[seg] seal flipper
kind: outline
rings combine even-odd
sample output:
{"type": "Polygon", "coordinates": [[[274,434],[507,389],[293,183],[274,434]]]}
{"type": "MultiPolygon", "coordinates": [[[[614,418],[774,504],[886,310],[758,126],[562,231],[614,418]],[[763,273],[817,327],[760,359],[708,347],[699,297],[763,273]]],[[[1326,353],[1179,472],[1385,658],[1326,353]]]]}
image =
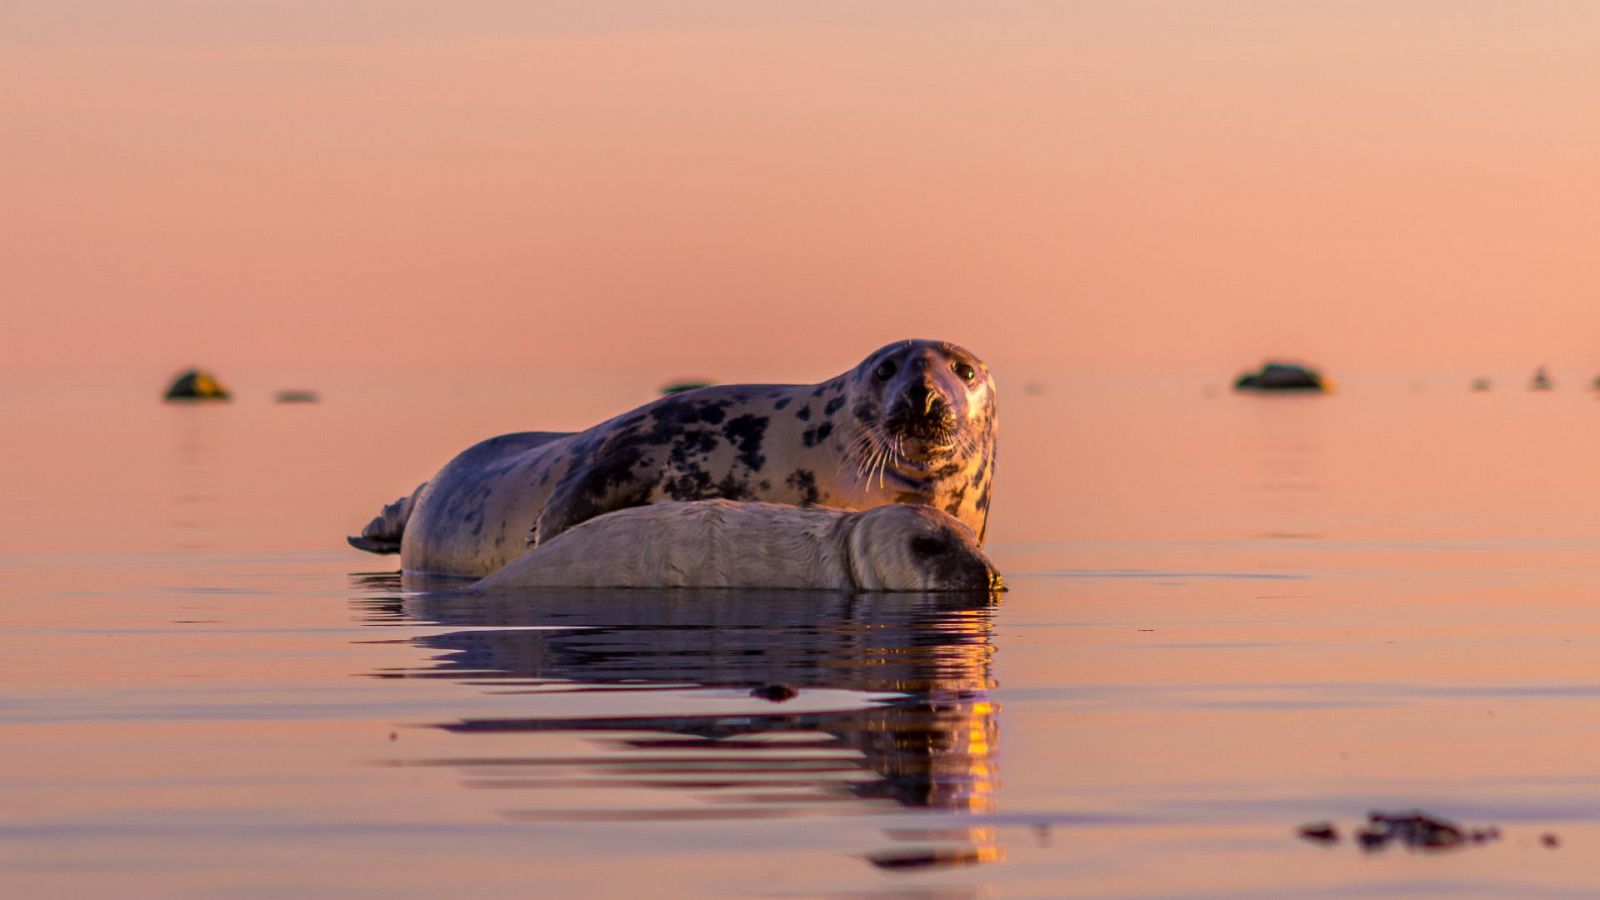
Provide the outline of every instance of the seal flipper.
{"type": "Polygon", "coordinates": [[[656,483],[639,478],[630,471],[635,461],[620,465],[595,465],[572,470],[559,483],[545,504],[528,537],[529,547],[536,547],[575,525],[612,511],[650,504],[656,483]]]}
{"type": "Polygon", "coordinates": [[[424,482],[413,492],[384,507],[378,516],[371,520],[357,536],[347,536],[347,542],[357,549],[377,554],[394,554],[400,552],[405,527],[415,507],[416,501],[428,484],[424,482]]]}

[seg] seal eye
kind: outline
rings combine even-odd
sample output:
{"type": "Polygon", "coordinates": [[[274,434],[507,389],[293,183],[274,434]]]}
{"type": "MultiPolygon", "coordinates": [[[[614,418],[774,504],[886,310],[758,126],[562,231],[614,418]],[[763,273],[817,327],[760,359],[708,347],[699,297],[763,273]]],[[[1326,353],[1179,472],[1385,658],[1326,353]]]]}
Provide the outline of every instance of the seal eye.
{"type": "Polygon", "coordinates": [[[886,381],[892,377],[898,369],[892,360],[885,360],[874,370],[874,376],[880,381],[886,381]]]}
{"type": "Polygon", "coordinates": [[[975,378],[977,373],[974,367],[966,363],[956,363],[953,367],[954,372],[965,382],[972,382],[975,378]]]}

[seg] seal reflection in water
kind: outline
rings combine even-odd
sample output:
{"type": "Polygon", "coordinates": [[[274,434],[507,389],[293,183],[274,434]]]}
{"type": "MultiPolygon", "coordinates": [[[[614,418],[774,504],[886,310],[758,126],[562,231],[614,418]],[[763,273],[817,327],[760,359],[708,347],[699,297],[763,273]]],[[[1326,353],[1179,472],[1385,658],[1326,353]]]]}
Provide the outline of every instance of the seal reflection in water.
{"type": "Polygon", "coordinates": [[[990,501],[998,420],[994,384],[984,363],[969,351],[944,341],[910,340],[882,347],[845,373],[813,385],[716,385],[665,397],[576,434],[536,432],[503,435],[478,444],[456,457],[418,490],[388,506],[349,542],[372,552],[399,552],[406,572],[485,576],[505,566],[531,546],[548,541],[579,523],[616,510],[655,503],[716,498],[862,510],[890,504],[921,504],[943,511],[965,524],[982,544],[990,501]]]}
{"type": "Polygon", "coordinates": [[[980,862],[999,858],[994,830],[965,817],[995,812],[1000,710],[990,699],[993,599],[984,594],[863,594],[741,591],[651,590],[541,591],[536,603],[517,593],[399,593],[400,579],[390,575],[362,591],[366,620],[378,625],[428,625],[433,633],[410,638],[420,654],[415,667],[373,672],[377,678],[457,680],[466,706],[481,692],[514,697],[524,710],[495,716],[474,713],[435,723],[455,745],[394,743],[387,765],[453,768],[464,785],[489,792],[484,805],[516,820],[737,823],[750,819],[828,817],[821,834],[844,855],[888,867],[980,862]],[[798,692],[791,701],[771,702],[749,692],[775,684],[798,692]],[[901,811],[935,815],[926,819],[862,819],[863,812],[892,816],[901,811]],[[588,740],[575,751],[572,736],[588,740]]]}
{"type": "Polygon", "coordinates": [[[520,587],[589,588],[700,587],[880,591],[981,591],[1000,588],[1000,579],[965,525],[943,512],[922,506],[892,505],[855,513],[829,509],[709,500],[663,503],[617,511],[583,523],[534,548],[474,586],[482,591],[520,587]]]}

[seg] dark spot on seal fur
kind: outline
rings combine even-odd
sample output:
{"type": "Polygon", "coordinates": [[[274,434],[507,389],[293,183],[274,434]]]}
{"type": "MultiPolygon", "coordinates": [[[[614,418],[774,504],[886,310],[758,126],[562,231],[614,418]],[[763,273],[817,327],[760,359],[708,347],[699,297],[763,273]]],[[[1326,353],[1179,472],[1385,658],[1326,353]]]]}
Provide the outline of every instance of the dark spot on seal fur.
{"type": "Polygon", "coordinates": [[[796,419],[803,421],[809,421],[811,414],[811,410],[809,404],[803,406],[794,414],[796,419]]]}
{"type": "Polygon", "coordinates": [[[833,427],[831,421],[824,421],[814,428],[808,429],[802,434],[803,445],[808,448],[813,447],[825,439],[832,433],[833,427]]]}
{"type": "Polygon", "coordinates": [[[953,517],[959,517],[959,512],[962,506],[966,493],[966,487],[961,487],[952,493],[950,502],[944,507],[944,511],[953,517]]]}
{"type": "Polygon", "coordinates": [[[791,397],[783,397],[776,402],[774,408],[777,410],[781,410],[787,407],[790,403],[792,399],[791,397]]]}
{"type": "Polygon", "coordinates": [[[684,431],[673,444],[669,454],[669,459],[674,466],[681,468],[692,466],[694,455],[705,456],[712,452],[718,444],[718,439],[715,433],[707,429],[694,429],[684,431]]]}
{"type": "Polygon", "coordinates": [[[726,409],[732,403],[731,399],[705,400],[669,400],[659,403],[650,411],[655,423],[652,435],[658,443],[670,438],[672,430],[702,423],[713,425],[721,424],[726,417],[726,409]]]}
{"type": "Polygon", "coordinates": [[[843,406],[846,401],[842,395],[833,398],[825,405],[823,411],[825,415],[831,415],[843,406]]]}
{"type": "Polygon", "coordinates": [[[764,464],[765,458],[761,453],[762,440],[770,420],[769,417],[745,414],[728,421],[722,431],[723,436],[738,449],[740,462],[753,471],[760,471],[764,464]]]}
{"type": "MultiPolygon", "coordinates": [[[[601,447],[596,440],[585,440],[577,450],[578,457],[588,459],[582,475],[582,495],[598,499],[610,493],[621,494],[640,502],[647,496],[653,479],[641,479],[633,470],[654,468],[658,462],[651,452],[669,446],[668,456],[673,462],[688,466],[691,455],[709,453],[716,445],[716,436],[707,429],[692,427],[703,424],[715,426],[724,423],[729,400],[668,399],[653,406],[650,411],[651,427],[647,430],[641,427],[645,416],[630,416],[626,421],[637,421],[635,425],[623,428],[601,447]]],[[[572,521],[582,521],[586,514],[572,521]]],[[[755,447],[759,452],[759,435],[755,447]]]]}
{"type": "Polygon", "coordinates": [[[785,483],[799,495],[801,506],[813,506],[819,502],[820,498],[814,471],[798,468],[786,478],[785,483]]]}
{"type": "Polygon", "coordinates": [[[692,500],[706,498],[713,486],[710,476],[702,469],[696,467],[683,473],[676,478],[667,479],[662,484],[662,489],[672,500],[692,500]]]}
{"type": "Polygon", "coordinates": [[[730,472],[719,482],[715,486],[716,493],[712,496],[734,501],[741,501],[754,499],[749,489],[749,482],[736,480],[730,472]]]}

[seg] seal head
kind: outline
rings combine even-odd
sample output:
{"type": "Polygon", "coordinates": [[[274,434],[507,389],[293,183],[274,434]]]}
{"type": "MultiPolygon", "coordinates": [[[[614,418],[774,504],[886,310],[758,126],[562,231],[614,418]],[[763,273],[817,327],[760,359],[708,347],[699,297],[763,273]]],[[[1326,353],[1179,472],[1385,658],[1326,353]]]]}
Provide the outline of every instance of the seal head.
{"type": "Polygon", "coordinates": [[[847,542],[852,579],[857,590],[944,592],[1003,590],[1000,575],[978,547],[976,536],[967,526],[945,513],[926,507],[899,504],[876,508],[854,516],[847,542]]]}
{"type": "Polygon", "coordinates": [[[846,458],[869,489],[894,490],[893,502],[930,505],[975,526],[980,544],[985,532],[994,464],[998,416],[994,382],[986,364],[968,350],[947,342],[916,340],[887,345],[867,357],[850,375],[850,418],[852,438],[845,448],[846,458]]]}

